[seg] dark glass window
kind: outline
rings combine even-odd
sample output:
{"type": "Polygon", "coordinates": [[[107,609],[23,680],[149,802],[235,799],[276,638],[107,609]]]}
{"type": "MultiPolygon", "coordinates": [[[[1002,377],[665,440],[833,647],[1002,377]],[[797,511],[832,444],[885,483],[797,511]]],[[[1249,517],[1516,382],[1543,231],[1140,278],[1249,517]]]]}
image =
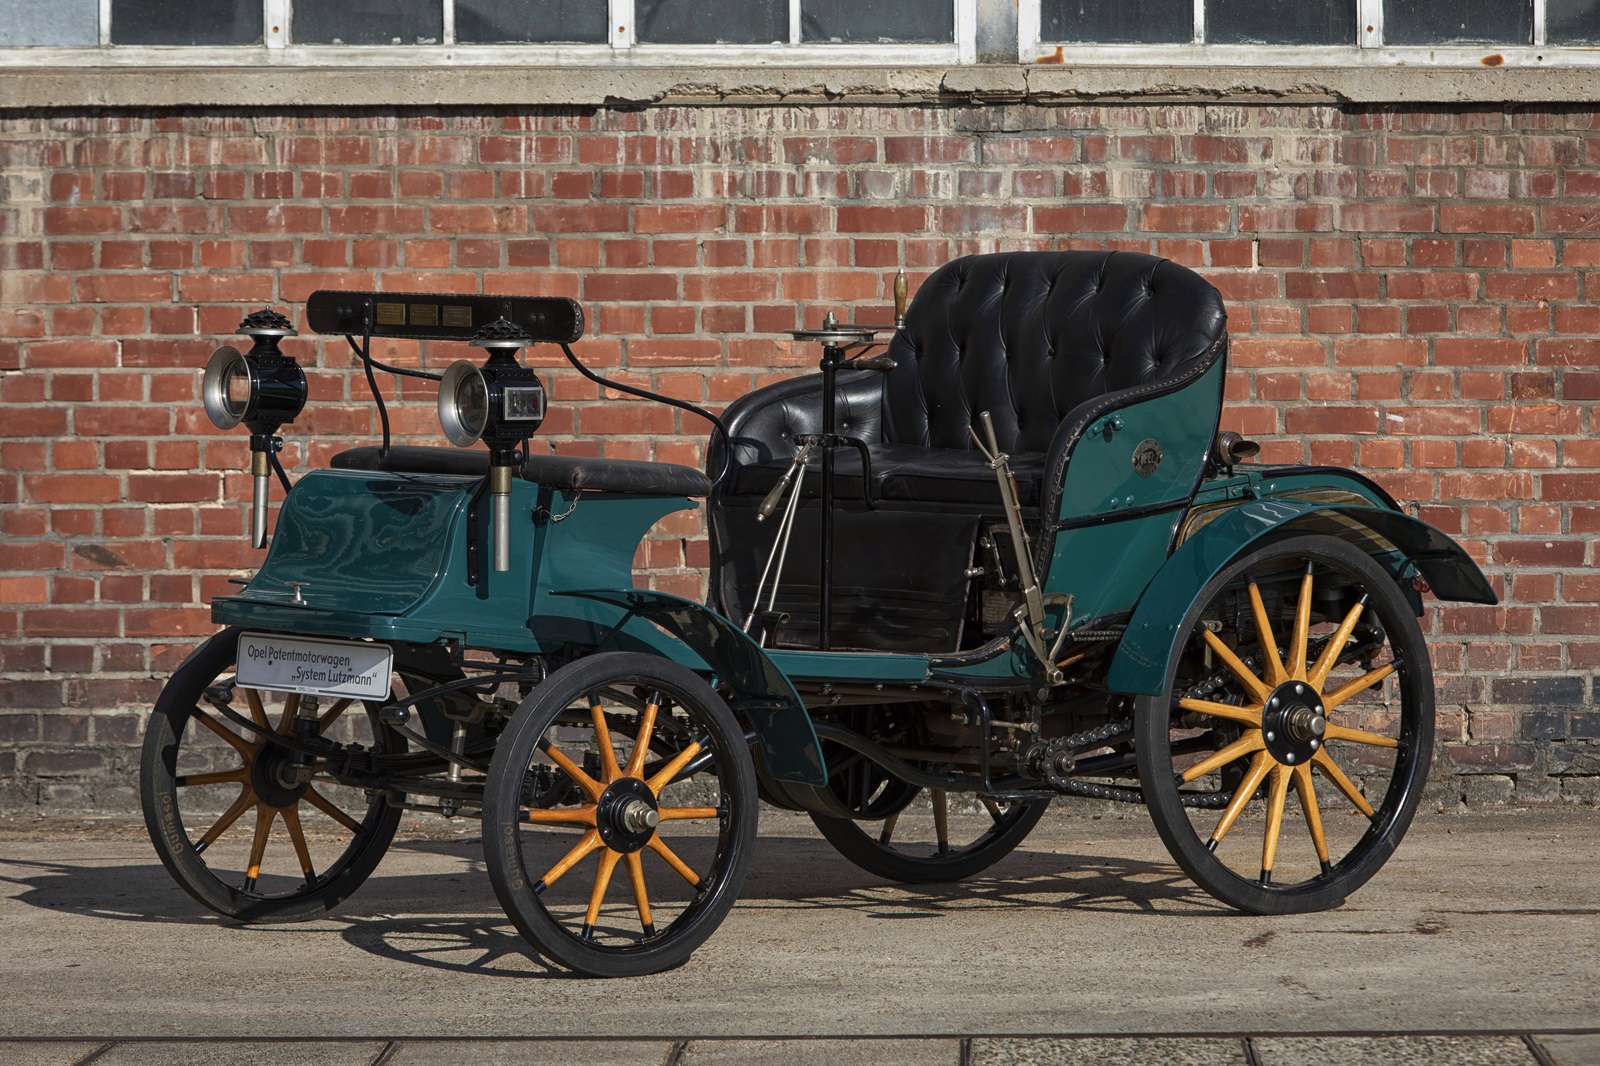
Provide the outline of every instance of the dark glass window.
{"type": "Polygon", "coordinates": [[[1578,44],[1600,44],[1600,0],[1547,0],[1546,17],[1546,38],[1548,43],[1557,45],[1578,44]]]}
{"type": "Polygon", "coordinates": [[[1392,45],[1474,44],[1530,45],[1532,41],[1533,18],[1532,0],[1384,0],[1384,44],[1392,45]]]}
{"type": "Polygon", "coordinates": [[[112,0],[111,21],[111,39],[114,44],[143,45],[239,45],[260,44],[263,40],[263,6],[260,0],[211,0],[203,5],[187,0],[112,0]]]}
{"type": "Polygon", "coordinates": [[[801,0],[801,34],[803,42],[841,42],[864,43],[887,42],[932,42],[947,43],[954,40],[954,13],[952,4],[934,2],[906,3],[901,0],[801,0]]]}
{"type": "Polygon", "coordinates": [[[399,44],[440,43],[443,36],[443,11],[439,0],[352,0],[334,3],[303,0],[293,4],[291,27],[293,42],[303,44],[388,45],[399,44]]]}
{"type": "Polygon", "coordinates": [[[1193,40],[1193,0],[1041,0],[1042,41],[1080,41],[1102,43],[1186,43],[1193,40]]]}
{"type": "Polygon", "coordinates": [[[1357,0],[1206,0],[1206,38],[1209,43],[1229,44],[1318,45],[1355,45],[1357,41],[1357,0]]]}
{"type": "Polygon", "coordinates": [[[714,5],[701,0],[635,0],[636,39],[642,43],[687,44],[720,43],[742,43],[747,44],[788,42],[788,0],[722,0],[714,5]]]}
{"type": "Polygon", "coordinates": [[[608,40],[608,8],[605,0],[455,0],[456,40],[465,43],[557,42],[603,43],[608,40]]]}

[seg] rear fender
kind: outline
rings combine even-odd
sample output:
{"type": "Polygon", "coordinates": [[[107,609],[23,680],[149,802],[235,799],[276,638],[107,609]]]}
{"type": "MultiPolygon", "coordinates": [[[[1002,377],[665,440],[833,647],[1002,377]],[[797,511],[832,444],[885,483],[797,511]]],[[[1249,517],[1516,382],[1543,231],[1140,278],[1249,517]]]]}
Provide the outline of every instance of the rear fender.
{"type": "Polygon", "coordinates": [[[1186,612],[1208,582],[1230,562],[1270,533],[1322,533],[1348,540],[1377,557],[1399,578],[1414,567],[1428,582],[1439,599],[1494,604],[1498,599],[1476,563],[1445,534],[1408,514],[1376,507],[1332,506],[1302,500],[1269,498],[1241,503],[1200,529],[1174,552],[1147,587],[1133,613],[1107,676],[1107,688],[1124,694],[1159,695],[1165,687],[1168,667],[1179,639],[1178,628],[1186,612]]]}

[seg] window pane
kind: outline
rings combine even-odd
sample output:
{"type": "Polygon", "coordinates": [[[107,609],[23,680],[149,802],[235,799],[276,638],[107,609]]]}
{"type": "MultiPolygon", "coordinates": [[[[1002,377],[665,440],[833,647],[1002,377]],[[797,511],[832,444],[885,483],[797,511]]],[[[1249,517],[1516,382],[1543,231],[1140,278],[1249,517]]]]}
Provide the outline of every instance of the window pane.
{"type": "Polygon", "coordinates": [[[1355,0],[1206,0],[1206,38],[1208,42],[1224,44],[1357,45],[1357,4],[1355,0]]]}
{"type": "Polygon", "coordinates": [[[1390,45],[1477,44],[1531,45],[1532,41],[1532,0],[1384,0],[1384,43],[1390,45]]]}
{"type": "Polygon", "coordinates": [[[714,5],[701,0],[635,0],[636,39],[642,43],[694,44],[699,43],[757,43],[788,42],[788,0],[722,0],[714,5]]]}
{"type": "Polygon", "coordinates": [[[1600,0],[1547,0],[1546,19],[1547,41],[1552,44],[1600,44],[1600,0]]]}
{"type": "Polygon", "coordinates": [[[236,45],[259,44],[263,41],[263,9],[261,0],[219,0],[197,5],[188,0],[111,0],[111,39],[114,44],[152,45],[236,45]]]}
{"type": "Polygon", "coordinates": [[[294,4],[291,25],[292,38],[295,43],[362,45],[424,44],[440,43],[443,35],[441,0],[355,0],[335,3],[302,0],[294,4]]]}
{"type": "Polygon", "coordinates": [[[0,47],[27,46],[93,46],[98,44],[98,0],[54,0],[48,5],[32,0],[0,0],[0,47]]]}
{"type": "Polygon", "coordinates": [[[541,0],[531,3],[526,0],[455,0],[456,39],[465,43],[536,42],[567,42],[604,43],[609,40],[607,31],[608,9],[606,0],[541,0]]]}
{"type": "Polygon", "coordinates": [[[951,42],[954,38],[954,9],[952,3],[927,0],[917,4],[907,4],[900,0],[802,0],[801,17],[802,40],[806,42],[951,42]]]}
{"type": "Polygon", "coordinates": [[[1193,0],[1041,0],[1041,39],[1049,41],[1081,41],[1103,43],[1186,43],[1193,40],[1193,0]]]}

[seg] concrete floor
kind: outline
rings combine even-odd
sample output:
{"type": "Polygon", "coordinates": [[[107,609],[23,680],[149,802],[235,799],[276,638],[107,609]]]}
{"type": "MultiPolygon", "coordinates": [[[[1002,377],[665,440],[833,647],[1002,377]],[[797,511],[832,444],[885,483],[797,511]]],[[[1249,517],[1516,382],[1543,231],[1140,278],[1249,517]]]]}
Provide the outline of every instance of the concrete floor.
{"type": "Polygon", "coordinates": [[[1272,919],[1234,914],[1191,885],[1170,862],[1142,811],[1062,804],[1009,859],[961,885],[910,887],[884,883],[841,860],[802,817],[766,811],[758,857],[738,907],[689,964],[672,973],[612,983],[570,978],[529,957],[484,876],[474,823],[406,828],[376,874],[335,918],[296,926],[237,927],[203,912],[170,882],[135,823],[0,823],[0,982],[0,1064],[233,1062],[398,1064],[469,1061],[704,1064],[773,1062],[1006,1064],[1087,1063],[1600,1063],[1600,810],[1421,815],[1389,866],[1338,910],[1272,919]]]}

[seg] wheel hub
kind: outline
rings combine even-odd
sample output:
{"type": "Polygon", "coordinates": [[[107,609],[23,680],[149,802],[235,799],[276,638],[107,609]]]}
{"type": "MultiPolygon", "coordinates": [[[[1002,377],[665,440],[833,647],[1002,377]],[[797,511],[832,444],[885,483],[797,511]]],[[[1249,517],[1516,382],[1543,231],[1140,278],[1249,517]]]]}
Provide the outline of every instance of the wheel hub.
{"type": "Polygon", "coordinates": [[[596,827],[603,844],[615,851],[625,853],[635,852],[643,848],[654,834],[660,819],[657,801],[647,784],[638,778],[623,778],[612,783],[601,795],[596,810],[596,827]]]}
{"type": "Polygon", "coordinates": [[[1319,692],[1304,681],[1286,681],[1269,694],[1262,712],[1262,734],[1266,749],[1277,762],[1289,765],[1302,765],[1310,760],[1321,747],[1327,727],[1326,713],[1319,692]]]}
{"type": "Polygon", "coordinates": [[[299,802],[309,787],[309,775],[293,764],[293,753],[283,746],[268,742],[263,744],[252,761],[250,769],[251,785],[260,801],[270,807],[280,809],[292,806],[299,802]]]}

